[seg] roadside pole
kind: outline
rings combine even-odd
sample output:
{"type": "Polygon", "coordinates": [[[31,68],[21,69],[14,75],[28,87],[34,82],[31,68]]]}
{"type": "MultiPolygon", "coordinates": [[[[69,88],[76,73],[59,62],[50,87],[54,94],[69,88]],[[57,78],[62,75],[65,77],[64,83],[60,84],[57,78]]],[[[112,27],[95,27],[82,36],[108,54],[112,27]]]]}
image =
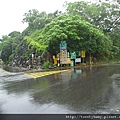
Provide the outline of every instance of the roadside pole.
{"type": "Polygon", "coordinates": [[[89,58],[90,56],[89,60],[90,58],[90,65],[92,65],[92,59],[91,52],[89,58]]]}

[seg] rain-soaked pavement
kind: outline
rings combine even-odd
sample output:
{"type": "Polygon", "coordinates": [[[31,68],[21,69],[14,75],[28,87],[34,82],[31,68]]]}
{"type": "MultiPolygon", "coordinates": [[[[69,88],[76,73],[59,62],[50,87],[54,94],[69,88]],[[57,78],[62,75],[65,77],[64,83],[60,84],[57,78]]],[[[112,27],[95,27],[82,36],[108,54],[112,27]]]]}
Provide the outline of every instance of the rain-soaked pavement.
{"type": "Polygon", "coordinates": [[[16,73],[11,73],[4,71],[0,68],[0,114],[55,114],[75,114],[73,113],[85,114],[90,113],[95,114],[99,114],[120,113],[120,64],[116,64],[112,65],[109,65],[93,67],[94,66],[83,68],[72,68],[67,71],[50,75],[46,76],[40,78],[32,79],[29,77],[24,75],[24,72],[16,73]]]}

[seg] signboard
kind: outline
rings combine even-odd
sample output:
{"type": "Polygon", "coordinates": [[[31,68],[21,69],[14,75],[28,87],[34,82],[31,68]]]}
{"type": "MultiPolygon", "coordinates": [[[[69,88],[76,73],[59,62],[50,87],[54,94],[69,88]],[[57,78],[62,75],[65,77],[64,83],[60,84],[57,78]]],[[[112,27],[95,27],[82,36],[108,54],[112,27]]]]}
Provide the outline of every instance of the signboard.
{"type": "Polygon", "coordinates": [[[67,58],[67,64],[70,64],[71,63],[71,59],[69,58],[67,58]]]}
{"type": "Polygon", "coordinates": [[[68,48],[66,46],[62,46],[62,48],[60,45],[60,50],[64,50],[68,48]]]}
{"type": "Polygon", "coordinates": [[[71,59],[75,59],[76,57],[76,53],[74,52],[72,53],[71,54],[71,59]]]}
{"type": "Polygon", "coordinates": [[[76,58],[75,60],[76,64],[77,62],[81,62],[81,58],[76,58]]]}
{"type": "Polygon", "coordinates": [[[54,58],[54,64],[57,64],[57,58],[54,58]]]}
{"type": "Polygon", "coordinates": [[[60,50],[66,50],[67,49],[67,45],[66,41],[61,41],[60,46],[60,50]]]}
{"type": "Polygon", "coordinates": [[[60,64],[67,64],[67,50],[63,50],[61,51],[60,52],[60,64]]]}
{"type": "Polygon", "coordinates": [[[61,41],[60,46],[60,47],[64,46],[68,46],[67,45],[66,41],[61,41]]]}
{"type": "Polygon", "coordinates": [[[85,51],[83,49],[81,52],[81,57],[84,58],[85,58],[85,51]]]}
{"type": "Polygon", "coordinates": [[[60,64],[67,64],[67,45],[66,41],[61,41],[60,46],[60,64]]]}

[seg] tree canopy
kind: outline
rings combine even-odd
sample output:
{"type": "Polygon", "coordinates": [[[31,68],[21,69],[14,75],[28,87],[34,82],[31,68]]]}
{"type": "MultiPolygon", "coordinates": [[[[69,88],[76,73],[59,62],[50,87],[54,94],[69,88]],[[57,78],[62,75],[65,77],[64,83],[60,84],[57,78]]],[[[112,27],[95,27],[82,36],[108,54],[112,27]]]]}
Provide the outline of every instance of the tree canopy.
{"type": "Polygon", "coordinates": [[[52,54],[52,52],[56,52],[56,55],[59,51],[59,47],[60,41],[66,40],[68,46],[67,48],[69,52],[70,51],[85,50],[87,52],[94,53],[98,52],[96,53],[106,52],[104,51],[108,50],[112,43],[111,42],[100,30],[96,29],[93,25],[86,21],[81,19],[82,18],[78,15],[73,16],[61,15],[63,16],[59,16],[56,20],[55,18],[51,23],[46,25],[42,32],[43,36],[43,41],[49,45],[48,49],[52,54]],[[109,43],[109,47],[108,45],[109,43]]]}

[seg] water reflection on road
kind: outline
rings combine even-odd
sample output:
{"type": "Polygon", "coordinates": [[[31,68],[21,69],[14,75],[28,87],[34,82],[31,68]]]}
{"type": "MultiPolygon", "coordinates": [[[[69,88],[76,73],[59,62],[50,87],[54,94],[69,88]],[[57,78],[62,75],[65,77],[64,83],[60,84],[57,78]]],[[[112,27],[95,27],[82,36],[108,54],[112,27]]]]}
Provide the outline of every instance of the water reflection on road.
{"type": "MultiPolygon", "coordinates": [[[[26,114],[33,113],[31,114],[37,113],[41,114],[46,113],[50,114],[51,113],[116,113],[116,109],[120,108],[120,71],[119,72],[120,65],[111,65],[111,66],[89,67],[80,69],[78,68],[74,69],[74,68],[69,69],[68,72],[64,72],[55,74],[40,78],[34,79],[25,79],[21,81],[20,80],[16,80],[11,77],[12,81],[10,80],[5,80],[5,81],[0,78],[0,112],[3,113],[28,113],[26,114]]],[[[19,79],[21,79],[20,77],[19,75],[19,79]]]]}

